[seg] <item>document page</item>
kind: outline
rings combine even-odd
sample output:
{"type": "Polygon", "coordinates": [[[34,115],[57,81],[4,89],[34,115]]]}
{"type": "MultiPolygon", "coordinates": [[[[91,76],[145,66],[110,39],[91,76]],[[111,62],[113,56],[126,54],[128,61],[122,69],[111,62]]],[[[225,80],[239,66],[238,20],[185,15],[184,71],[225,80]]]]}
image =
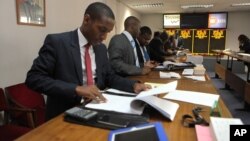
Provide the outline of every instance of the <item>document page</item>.
{"type": "Polygon", "coordinates": [[[159,98],[153,95],[171,92],[175,90],[177,85],[177,81],[173,82],[167,83],[155,88],[153,88],[147,91],[144,91],[139,94],[135,97],[127,96],[115,95],[107,94],[103,93],[103,95],[107,100],[107,102],[103,103],[98,103],[94,101],[93,101],[86,105],[87,108],[103,110],[119,112],[124,113],[141,115],[144,109],[146,103],[150,105],[161,113],[166,117],[172,120],[174,119],[176,112],[179,107],[178,103],[171,102],[165,99],[159,98]]]}
{"type": "Polygon", "coordinates": [[[214,140],[219,141],[228,141],[230,140],[229,136],[230,138],[230,125],[243,125],[242,121],[240,120],[242,119],[236,118],[228,118],[214,117],[210,117],[210,128],[211,128],[214,139],[214,140]]]}
{"type": "Polygon", "coordinates": [[[177,90],[172,92],[171,92],[164,96],[163,98],[169,99],[182,101],[192,103],[206,106],[213,107],[213,106],[216,100],[217,102],[219,98],[219,95],[215,94],[207,93],[196,92],[190,91],[177,90]]]}
{"type": "Polygon", "coordinates": [[[104,92],[103,96],[107,99],[107,102],[103,103],[98,103],[94,101],[93,101],[85,106],[85,107],[95,109],[111,111],[119,112],[123,113],[134,114],[141,115],[145,106],[145,104],[143,105],[138,104],[135,108],[134,106],[133,109],[130,107],[130,103],[134,100],[135,97],[131,97],[123,96],[114,95],[106,94],[104,92]]]}

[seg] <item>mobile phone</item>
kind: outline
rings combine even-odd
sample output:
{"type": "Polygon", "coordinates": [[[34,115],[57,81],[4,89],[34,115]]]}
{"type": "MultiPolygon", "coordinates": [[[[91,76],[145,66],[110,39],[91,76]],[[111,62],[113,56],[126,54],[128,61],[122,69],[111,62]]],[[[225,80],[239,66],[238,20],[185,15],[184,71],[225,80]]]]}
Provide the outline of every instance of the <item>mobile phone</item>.
{"type": "Polygon", "coordinates": [[[98,123],[104,124],[117,127],[124,128],[128,126],[129,125],[129,121],[125,120],[127,119],[116,118],[118,117],[113,117],[109,115],[102,115],[104,116],[99,116],[97,120],[98,123]]]}
{"type": "Polygon", "coordinates": [[[74,118],[81,120],[85,120],[85,121],[90,119],[96,116],[98,113],[99,112],[87,109],[83,109],[78,107],[74,107],[70,109],[65,112],[65,114],[74,118]]]}

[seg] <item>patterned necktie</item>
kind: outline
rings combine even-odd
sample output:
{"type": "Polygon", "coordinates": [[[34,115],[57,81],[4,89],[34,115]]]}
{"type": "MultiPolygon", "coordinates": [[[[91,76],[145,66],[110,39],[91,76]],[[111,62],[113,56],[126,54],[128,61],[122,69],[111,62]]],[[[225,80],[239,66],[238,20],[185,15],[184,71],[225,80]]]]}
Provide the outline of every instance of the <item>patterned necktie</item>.
{"type": "Polygon", "coordinates": [[[92,73],[91,60],[89,52],[90,44],[89,43],[84,46],[85,48],[85,57],[84,55],[85,59],[85,65],[86,71],[87,81],[87,85],[93,85],[94,83],[93,77],[92,73]]]}

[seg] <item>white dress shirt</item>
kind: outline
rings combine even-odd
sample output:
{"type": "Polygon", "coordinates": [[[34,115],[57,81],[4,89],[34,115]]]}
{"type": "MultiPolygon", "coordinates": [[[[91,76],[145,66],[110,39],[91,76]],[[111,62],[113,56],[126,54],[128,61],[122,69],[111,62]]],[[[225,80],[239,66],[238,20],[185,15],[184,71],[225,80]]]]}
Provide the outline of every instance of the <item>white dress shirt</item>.
{"type": "MultiPolygon", "coordinates": [[[[79,44],[81,56],[82,67],[83,79],[83,84],[87,84],[86,68],[85,67],[85,60],[84,56],[85,52],[85,48],[84,46],[88,43],[86,38],[84,37],[79,28],[78,29],[78,34],[79,44]]],[[[95,55],[92,45],[91,45],[89,49],[89,52],[91,60],[91,65],[93,78],[97,77],[96,76],[96,70],[95,72],[96,68],[95,55]]]]}
{"type": "Polygon", "coordinates": [[[133,48],[135,59],[136,63],[135,61],[137,67],[140,67],[138,58],[137,53],[135,42],[133,38],[129,32],[125,31],[123,31],[123,35],[124,33],[126,37],[127,37],[131,44],[133,48]]]}

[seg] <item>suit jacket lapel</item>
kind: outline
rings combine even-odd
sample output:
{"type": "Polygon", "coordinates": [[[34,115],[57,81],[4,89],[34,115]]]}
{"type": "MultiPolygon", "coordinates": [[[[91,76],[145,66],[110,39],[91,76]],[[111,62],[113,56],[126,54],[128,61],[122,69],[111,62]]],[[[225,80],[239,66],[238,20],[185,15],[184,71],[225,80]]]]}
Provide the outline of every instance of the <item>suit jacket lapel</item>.
{"type": "Polygon", "coordinates": [[[74,61],[72,62],[74,62],[75,70],[78,76],[79,81],[81,85],[83,84],[83,80],[82,77],[83,79],[82,70],[81,55],[80,51],[79,42],[77,31],[77,30],[74,31],[70,33],[72,33],[71,36],[72,34],[71,39],[71,47],[72,47],[71,51],[72,57],[74,61]]]}

